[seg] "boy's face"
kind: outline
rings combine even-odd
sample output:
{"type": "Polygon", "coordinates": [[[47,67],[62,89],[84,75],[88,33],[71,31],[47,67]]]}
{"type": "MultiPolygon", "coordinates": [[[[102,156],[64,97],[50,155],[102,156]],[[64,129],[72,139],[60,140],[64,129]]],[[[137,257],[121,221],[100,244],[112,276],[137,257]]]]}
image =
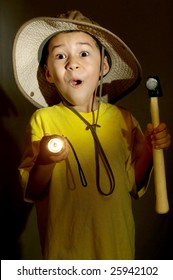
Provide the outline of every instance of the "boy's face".
{"type": "MultiPolygon", "coordinates": [[[[99,48],[95,40],[89,35],[83,32],[70,32],[68,33],[60,33],[51,39],[48,48],[48,54],[47,63],[45,66],[46,79],[51,83],[54,83],[58,90],[65,99],[79,111],[84,111],[86,112],[91,111],[93,99],[93,95],[96,88],[98,84],[100,72],[101,62],[101,57],[99,48]]],[[[103,74],[107,73],[109,69],[108,63],[106,58],[104,58],[104,69],[103,74]]],[[[96,105],[96,99],[95,101],[95,107],[96,105]]]]}

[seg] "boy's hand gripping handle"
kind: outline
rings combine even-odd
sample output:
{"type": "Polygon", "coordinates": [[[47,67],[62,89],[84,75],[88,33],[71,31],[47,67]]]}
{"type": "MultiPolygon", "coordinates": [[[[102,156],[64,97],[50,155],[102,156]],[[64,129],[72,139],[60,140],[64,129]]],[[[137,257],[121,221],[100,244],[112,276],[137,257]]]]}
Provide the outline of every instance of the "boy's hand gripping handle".
{"type": "MultiPolygon", "coordinates": [[[[154,148],[153,149],[153,156],[154,176],[155,190],[156,200],[156,204],[155,208],[157,213],[162,214],[167,213],[169,210],[169,206],[167,194],[166,179],[165,169],[164,158],[163,149],[158,150],[154,148]]],[[[151,117],[154,128],[158,126],[160,122],[159,115],[159,110],[158,97],[163,95],[162,94],[159,79],[157,76],[153,76],[155,77],[150,77],[147,79],[146,86],[148,90],[150,99],[150,105],[151,117]]]]}

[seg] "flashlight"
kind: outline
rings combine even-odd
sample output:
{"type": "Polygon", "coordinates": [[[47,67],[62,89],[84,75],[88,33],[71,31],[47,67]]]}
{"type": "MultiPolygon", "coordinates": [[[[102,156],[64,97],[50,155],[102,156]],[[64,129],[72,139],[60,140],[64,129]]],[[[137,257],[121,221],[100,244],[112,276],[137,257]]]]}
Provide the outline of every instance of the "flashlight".
{"type": "Polygon", "coordinates": [[[48,143],[47,146],[48,150],[52,153],[61,153],[65,148],[65,142],[63,137],[61,136],[56,136],[52,138],[51,138],[48,143]]]}

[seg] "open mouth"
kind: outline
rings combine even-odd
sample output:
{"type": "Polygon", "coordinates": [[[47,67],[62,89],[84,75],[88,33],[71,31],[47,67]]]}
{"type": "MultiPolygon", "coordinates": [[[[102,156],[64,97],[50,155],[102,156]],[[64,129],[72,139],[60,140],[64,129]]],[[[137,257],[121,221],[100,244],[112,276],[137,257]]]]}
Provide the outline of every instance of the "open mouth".
{"type": "Polygon", "coordinates": [[[80,80],[72,80],[71,83],[72,86],[78,86],[82,84],[82,81],[80,80]]]}

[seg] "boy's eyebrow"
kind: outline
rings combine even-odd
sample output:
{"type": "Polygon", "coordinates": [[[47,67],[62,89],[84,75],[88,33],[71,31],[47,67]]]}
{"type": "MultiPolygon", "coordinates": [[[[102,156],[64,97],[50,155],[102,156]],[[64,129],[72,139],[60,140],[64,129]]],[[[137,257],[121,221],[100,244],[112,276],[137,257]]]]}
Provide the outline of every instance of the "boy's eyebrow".
{"type": "MultiPolygon", "coordinates": [[[[91,44],[87,42],[77,42],[76,45],[87,45],[91,47],[92,47],[92,44],[91,44]]],[[[54,45],[51,50],[52,53],[54,49],[65,46],[65,44],[61,44],[57,45],[54,45]]]]}
{"type": "Polygon", "coordinates": [[[88,42],[79,42],[76,44],[83,45],[89,45],[91,47],[93,46],[88,42]]]}

